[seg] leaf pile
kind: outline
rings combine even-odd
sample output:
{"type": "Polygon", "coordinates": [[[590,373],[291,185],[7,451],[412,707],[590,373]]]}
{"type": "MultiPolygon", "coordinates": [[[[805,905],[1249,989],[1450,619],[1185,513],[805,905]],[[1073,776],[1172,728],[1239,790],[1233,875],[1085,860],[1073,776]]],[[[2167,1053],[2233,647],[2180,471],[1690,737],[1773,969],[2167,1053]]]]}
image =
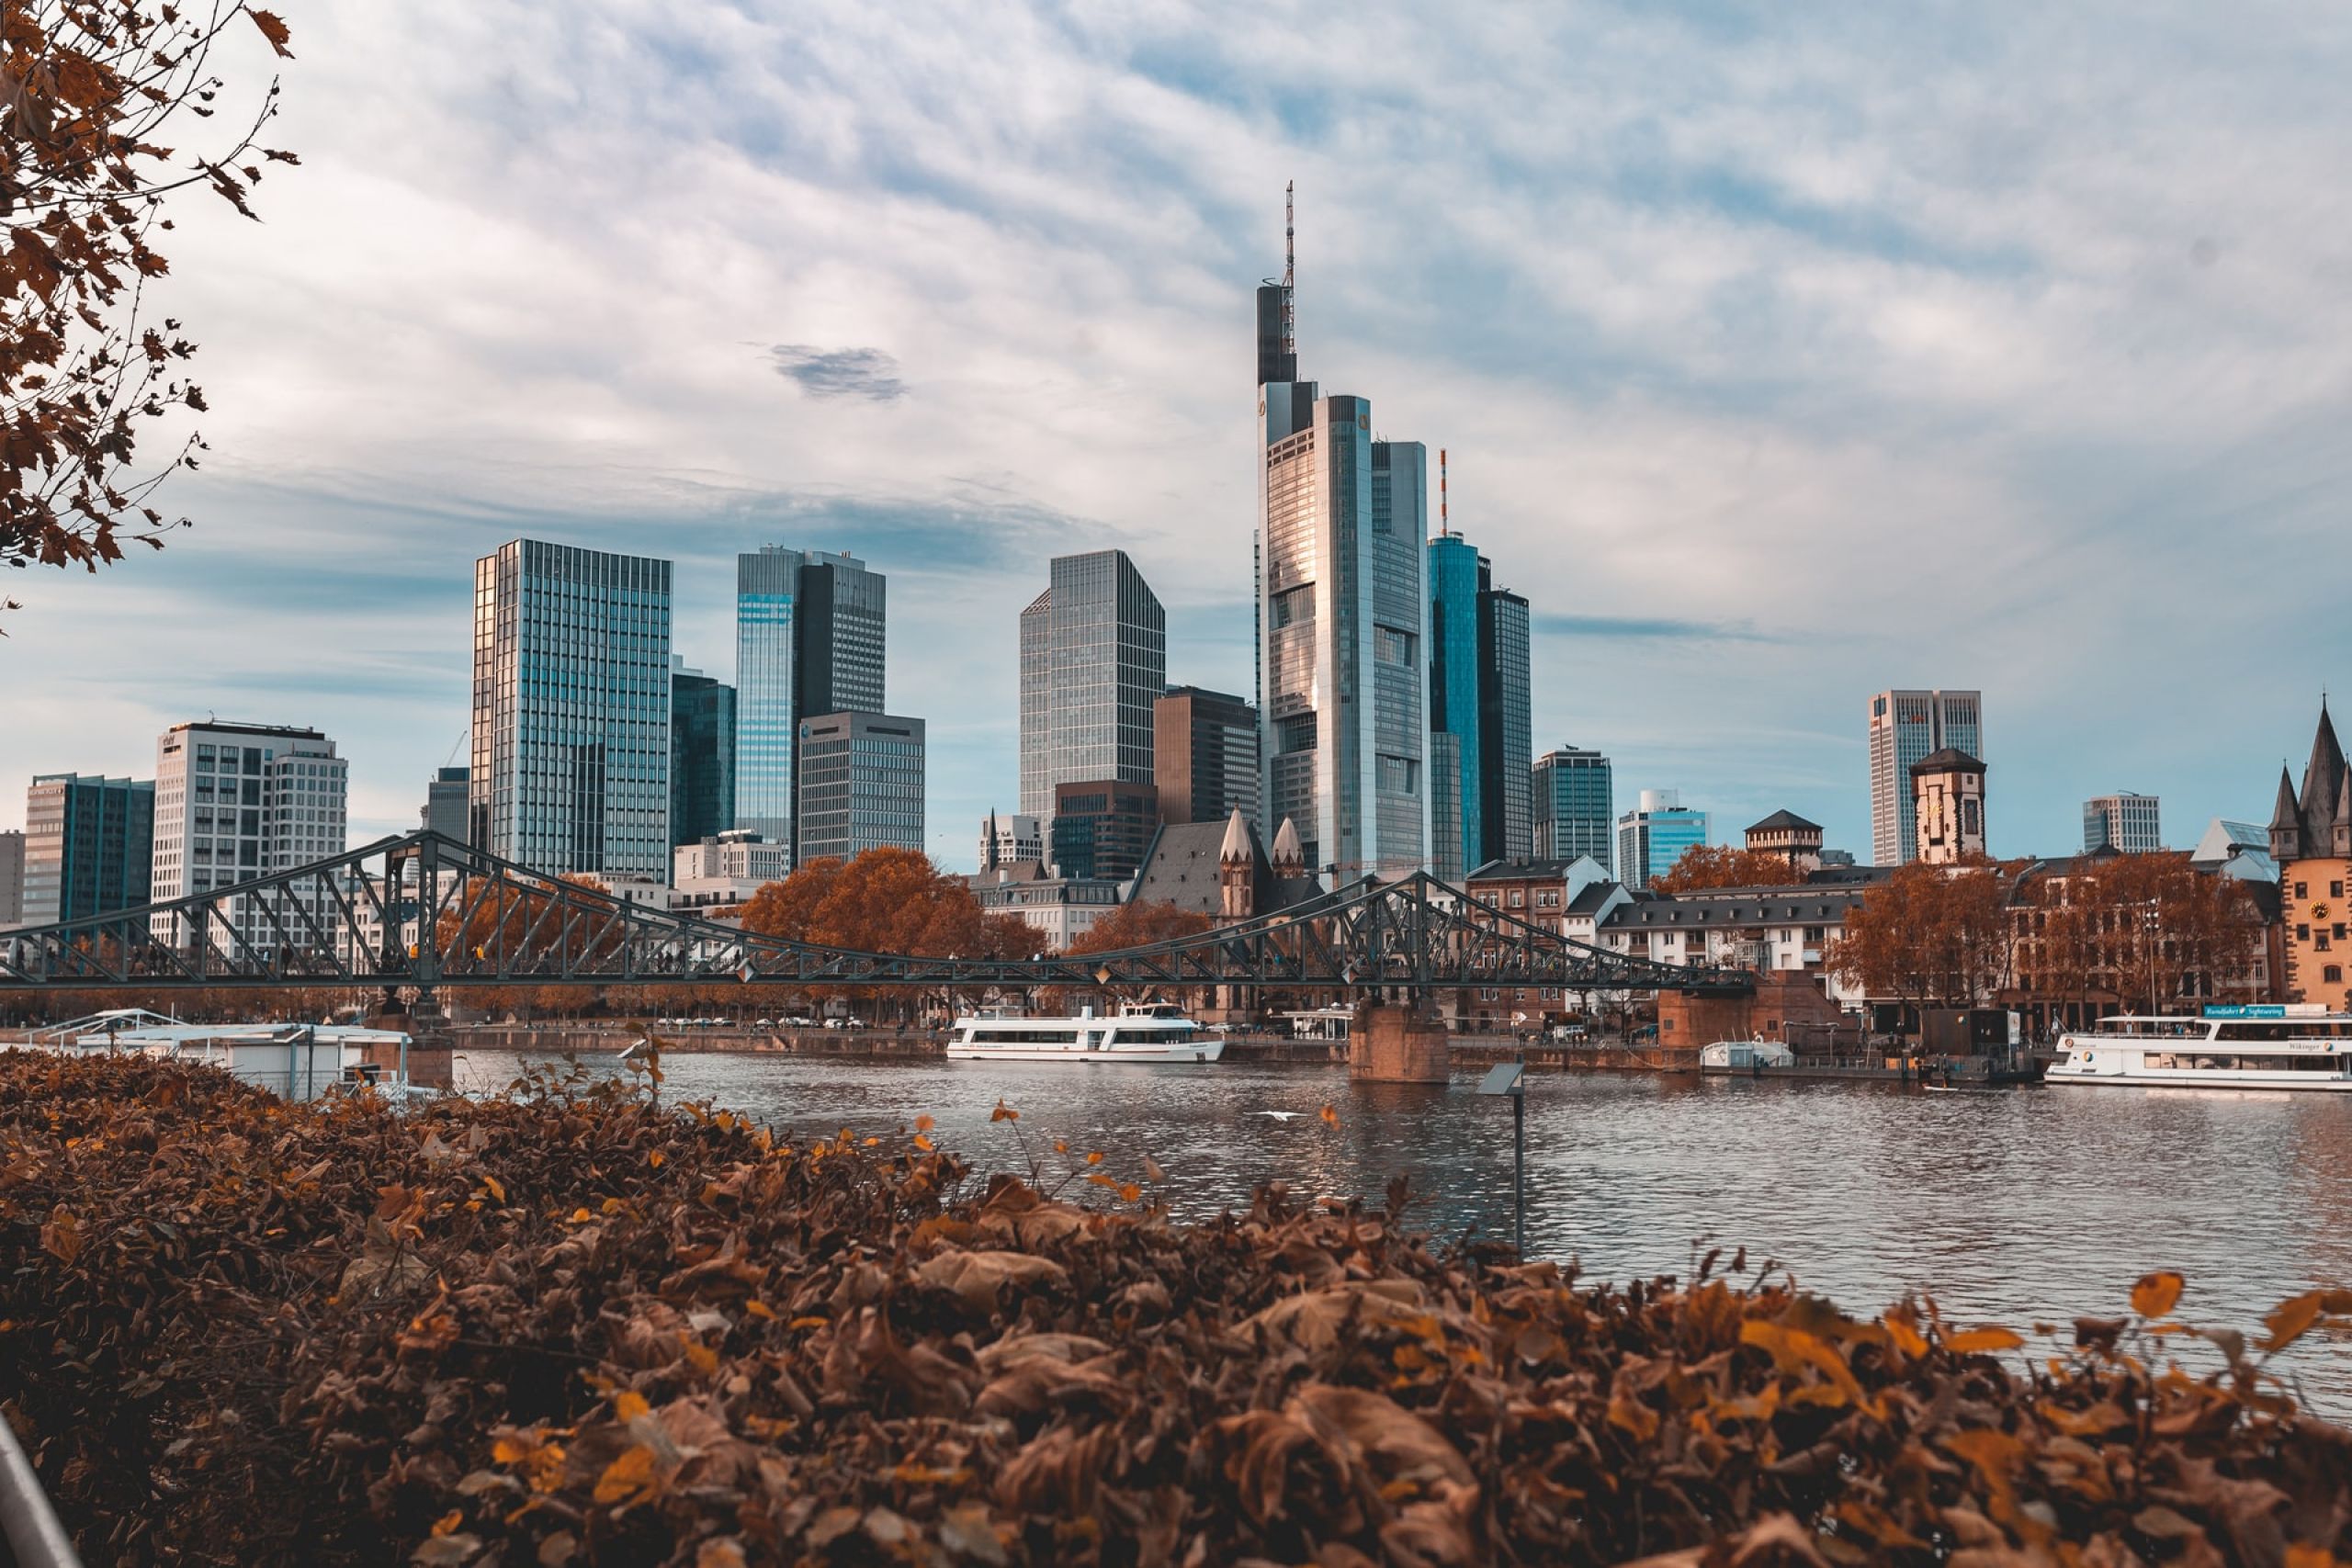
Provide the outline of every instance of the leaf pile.
{"type": "Polygon", "coordinates": [[[503,1098],[400,1115],[370,1100],[294,1109],[202,1068],[0,1053],[0,1395],[91,1562],[531,1563],[2328,1563],[2352,1542],[2352,1435],[2300,1413],[2265,1370],[2270,1354],[2352,1310],[2352,1293],[2322,1292],[2281,1305],[2257,1347],[2220,1332],[2203,1377],[2165,1366],[2180,1279],[2153,1274],[2116,1320],[2081,1320],[2035,1351],[2008,1330],[1948,1325],[1928,1303],[1860,1321],[1741,1266],[1610,1289],[1489,1250],[1439,1256],[1385,1210],[1295,1203],[1278,1187],[1217,1224],[1173,1225],[1099,1168],[1076,1187],[1098,1210],[1003,1176],[982,1186],[923,1135],[788,1148],[734,1115],[546,1075],[503,1098]]]}

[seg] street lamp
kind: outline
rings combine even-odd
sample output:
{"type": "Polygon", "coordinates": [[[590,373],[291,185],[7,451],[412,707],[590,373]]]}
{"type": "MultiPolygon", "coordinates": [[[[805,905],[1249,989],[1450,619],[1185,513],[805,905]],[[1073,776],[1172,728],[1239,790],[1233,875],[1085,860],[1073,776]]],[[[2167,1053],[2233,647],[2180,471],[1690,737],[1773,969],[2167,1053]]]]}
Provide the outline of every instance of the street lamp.
{"type": "Polygon", "coordinates": [[[1481,1082],[1477,1092],[1484,1096],[1510,1096],[1514,1106],[1514,1178],[1515,1249],[1523,1262],[1525,1258],[1524,1145],[1524,1062],[1514,1062],[1495,1066],[1481,1082]]]}

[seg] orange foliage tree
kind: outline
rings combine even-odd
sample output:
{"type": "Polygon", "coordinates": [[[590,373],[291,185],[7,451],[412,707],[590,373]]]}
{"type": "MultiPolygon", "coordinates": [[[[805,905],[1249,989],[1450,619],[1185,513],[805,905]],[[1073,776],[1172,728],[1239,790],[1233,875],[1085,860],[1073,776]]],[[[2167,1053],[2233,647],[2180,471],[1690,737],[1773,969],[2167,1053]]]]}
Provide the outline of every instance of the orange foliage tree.
{"type": "MultiPolygon", "coordinates": [[[[941,871],[924,853],[902,848],[876,848],[846,862],[826,856],[798,866],[782,882],[764,885],[741,909],[744,930],[786,940],[853,951],[929,956],[982,957],[1006,955],[1016,945],[1025,957],[1035,942],[1024,930],[1008,930],[1006,920],[987,919],[964,878],[941,871]]],[[[865,998],[878,994],[878,987],[853,987],[848,994],[865,998]]],[[[933,994],[944,1007],[953,1005],[944,990],[933,994]]]]}
{"type": "Polygon", "coordinates": [[[2021,933],[2021,974],[2038,994],[2084,1000],[2143,1000],[2158,1009],[2185,998],[2211,998],[2245,982],[2262,948],[2261,918],[2249,890],[2238,879],[2197,871],[2184,851],[2116,855],[2046,881],[2036,892],[2029,934],[2021,933]]]}
{"type": "Polygon", "coordinates": [[[1650,888],[1662,894],[1678,894],[1709,889],[1792,886],[1803,882],[1803,875],[1784,855],[1728,845],[1696,845],[1686,851],[1665,873],[1652,879],[1650,888]]]}
{"type": "Polygon", "coordinates": [[[168,269],[160,243],[170,193],[203,185],[252,218],[248,198],[265,161],[297,162],[292,153],[259,146],[261,130],[277,112],[278,86],[273,78],[252,118],[199,149],[184,137],[225,107],[216,64],[249,23],[276,55],[289,58],[288,28],[274,14],[229,0],[175,5],[158,0],[11,1],[0,12],[0,218],[7,232],[0,255],[0,563],[96,569],[121,557],[119,532],[159,548],[171,522],[147,502],[173,469],[194,467],[201,438],[187,434],[159,472],[134,473],[140,423],[207,410],[202,391],[184,373],[197,348],[174,320],[153,321],[145,296],[168,269]]]}
{"type": "Polygon", "coordinates": [[[1913,862],[1871,887],[1862,902],[1848,915],[1844,935],[1825,953],[1825,964],[1838,978],[1875,998],[1899,999],[1917,1007],[1976,1005],[2005,985],[2010,968],[2008,901],[2014,880],[2010,867],[1981,857],[1950,865],[1913,862]]]}

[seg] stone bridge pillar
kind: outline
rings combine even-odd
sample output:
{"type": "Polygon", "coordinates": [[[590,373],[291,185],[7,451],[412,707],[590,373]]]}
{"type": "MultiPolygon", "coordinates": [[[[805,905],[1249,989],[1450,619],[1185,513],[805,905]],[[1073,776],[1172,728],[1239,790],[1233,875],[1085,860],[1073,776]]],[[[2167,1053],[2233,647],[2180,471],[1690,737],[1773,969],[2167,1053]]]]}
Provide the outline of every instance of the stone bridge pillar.
{"type": "Polygon", "coordinates": [[[1369,1081],[1444,1084],[1449,1076],[1450,1052],[1446,1033],[1427,1003],[1400,1004],[1368,1002],[1359,1003],[1350,1032],[1350,1077],[1369,1081]]]}

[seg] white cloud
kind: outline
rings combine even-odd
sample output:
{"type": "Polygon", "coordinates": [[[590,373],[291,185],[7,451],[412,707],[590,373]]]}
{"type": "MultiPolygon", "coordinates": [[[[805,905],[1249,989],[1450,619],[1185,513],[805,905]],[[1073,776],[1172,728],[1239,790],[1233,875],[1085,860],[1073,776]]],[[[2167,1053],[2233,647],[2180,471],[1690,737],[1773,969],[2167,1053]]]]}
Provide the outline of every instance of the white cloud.
{"type": "Polygon", "coordinates": [[[1857,6],[1747,19],[1597,6],[1427,15],[1396,6],[879,7],[815,0],[726,6],[424,3],[301,12],[279,141],[305,157],[263,186],[264,226],[197,207],[178,236],[169,304],[201,341],[216,460],[173,495],[201,529],[94,582],[15,579],[0,784],[53,767],[135,767],[209,678],[249,705],[277,664],[303,666],[275,717],[322,723],[356,757],[368,831],[401,827],[465,714],[465,604],[471,556],[518,531],[577,532],[681,560],[681,649],[727,668],[725,556],[765,537],[860,549],[893,577],[893,705],[933,719],[933,847],[960,862],[971,816],[1012,795],[1012,622],[1053,549],[1125,542],[1171,608],[1175,678],[1242,683],[1250,508],[1249,286],[1279,265],[1281,182],[1301,182],[1301,328],[1307,372],[1372,398],[1385,430],[1453,448],[1457,521],[1544,612],[1753,627],[1767,642],[1557,637],[1539,648],[1538,735],[1612,749],[1624,789],[1671,784],[1729,818],[1786,803],[1862,844],[1861,699],[1890,682],[1985,686],[1998,849],[2061,847],[2080,796],[2119,785],[2162,791],[2176,839],[2212,813],[2258,811],[2269,752],[2300,750],[2312,689],[2352,651],[2339,628],[2281,660],[2273,618],[2318,605],[2343,578],[2344,419],[2352,401],[2352,197],[2341,185],[2346,28],[2306,12],[1998,7],[1928,20],[1857,6]],[[816,396],[779,373],[774,344],[887,384],[903,396],[816,396]],[[943,570],[935,543],[960,527],[1003,543],[943,570]]]}

